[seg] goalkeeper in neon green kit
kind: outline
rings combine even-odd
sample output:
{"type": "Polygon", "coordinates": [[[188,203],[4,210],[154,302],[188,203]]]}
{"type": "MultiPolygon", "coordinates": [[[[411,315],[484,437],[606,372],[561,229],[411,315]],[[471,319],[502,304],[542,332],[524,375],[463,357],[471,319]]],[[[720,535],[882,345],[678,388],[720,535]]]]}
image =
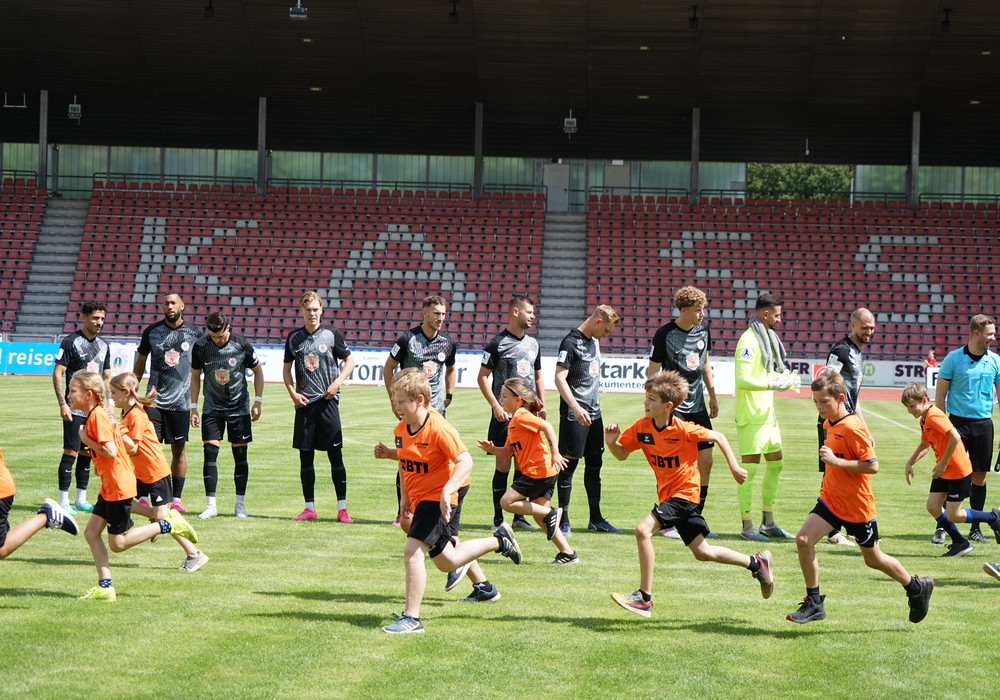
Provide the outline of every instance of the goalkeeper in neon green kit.
{"type": "Polygon", "coordinates": [[[739,455],[749,477],[737,489],[742,525],[740,537],[747,540],[766,541],[770,538],[788,538],[793,537],[775,523],[773,509],[783,462],[781,439],[773,404],[773,392],[799,389],[799,376],[787,370],[785,349],[773,329],[781,320],[782,300],[768,292],[758,296],[749,327],[738,340],[735,354],[736,416],[739,455]],[[763,517],[759,528],[754,528],[751,513],[754,480],[762,454],[765,461],[765,472],[762,480],[761,493],[763,517]]]}

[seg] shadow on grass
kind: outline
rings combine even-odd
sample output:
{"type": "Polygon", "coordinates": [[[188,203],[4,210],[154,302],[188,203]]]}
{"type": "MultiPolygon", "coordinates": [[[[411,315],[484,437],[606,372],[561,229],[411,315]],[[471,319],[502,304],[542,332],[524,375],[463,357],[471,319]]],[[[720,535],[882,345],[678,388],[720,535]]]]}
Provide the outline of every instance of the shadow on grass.
{"type": "Polygon", "coordinates": [[[988,575],[984,573],[982,578],[971,580],[960,578],[953,578],[941,576],[933,576],[935,584],[935,591],[942,586],[949,588],[953,587],[961,587],[973,589],[989,589],[1000,590],[1000,585],[988,575]]]}
{"type": "Polygon", "coordinates": [[[295,591],[256,591],[255,594],[271,597],[291,597],[303,600],[353,604],[399,604],[403,601],[401,595],[385,595],[366,593],[341,593],[325,590],[299,590],[295,591]]]}
{"type": "Polygon", "coordinates": [[[391,622],[391,617],[367,614],[331,613],[319,613],[303,611],[282,611],[284,612],[261,613],[253,613],[249,617],[264,618],[291,619],[314,622],[339,622],[365,629],[376,629],[391,622]]]}
{"type": "Polygon", "coordinates": [[[43,597],[72,599],[79,598],[78,594],[55,591],[47,591],[30,588],[0,588],[0,598],[33,597],[43,597]]]}
{"type": "Polygon", "coordinates": [[[69,566],[85,565],[93,568],[94,564],[93,560],[89,558],[85,559],[45,558],[33,558],[17,556],[10,559],[11,562],[21,562],[44,565],[54,565],[62,567],[69,566]]]}

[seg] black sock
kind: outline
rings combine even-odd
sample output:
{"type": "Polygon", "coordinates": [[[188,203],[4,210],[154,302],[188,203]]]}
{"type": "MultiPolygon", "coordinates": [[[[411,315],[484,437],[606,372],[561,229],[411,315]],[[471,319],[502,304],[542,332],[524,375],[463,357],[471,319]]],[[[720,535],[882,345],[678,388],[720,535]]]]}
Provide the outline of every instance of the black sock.
{"type": "Polygon", "coordinates": [[[186,476],[178,476],[172,476],[172,485],[173,497],[179,500],[181,499],[186,480],[186,476]]]}
{"type": "Polygon", "coordinates": [[[60,461],[57,474],[59,491],[69,491],[72,482],[73,468],[75,457],[71,455],[63,454],[60,461]]]}
{"type": "MultiPolygon", "coordinates": [[[[84,491],[88,488],[91,470],[91,457],[81,452],[77,457],[75,475],[77,488],[84,491]]],[[[984,503],[985,501],[985,485],[984,488],[984,503]]]]}
{"type": "Polygon", "coordinates": [[[750,559],[750,564],[748,568],[751,573],[755,574],[759,572],[761,568],[761,564],[757,557],[751,554],[750,559]]]}
{"type": "Polygon", "coordinates": [[[585,489],[587,494],[590,513],[590,520],[595,523],[605,521],[600,506],[602,486],[600,473],[602,466],[602,456],[599,454],[585,457],[585,466],[584,479],[585,489]]]}
{"type": "Polygon", "coordinates": [[[822,603],[819,586],[815,587],[816,588],[807,587],[807,597],[811,600],[816,603],[822,603]]]}
{"type": "MultiPolygon", "coordinates": [[[[970,492],[969,503],[972,510],[979,510],[981,511],[985,509],[987,489],[986,484],[978,485],[973,483],[970,487],[970,492]]],[[[970,527],[970,531],[979,531],[980,527],[979,523],[973,523],[970,527]]]]}
{"type": "Polygon", "coordinates": [[[248,455],[248,449],[247,445],[237,446],[232,447],[232,451],[234,458],[234,475],[235,491],[236,495],[245,495],[248,481],[249,471],[247,453],[248,455]]]}
{"type": "Polygon", "coordinates": [[[572,482],[575,471],[579,463],[579,458],[568,459],[566,468],[559,472],[557,479],[558,505],[565,510],[568,510],[571,500],[572,482]]]}
{"type": "Polygon", "coordinates": [[[203,447],[204,455],[203,477],[206,494],[206,496],[214,496],[217,490],[218,476],[218,472],[217,461],[220,448],[216,445],[206,443],[203,447]]]}
{"type": "Polygon", "coordinates": [[[644,602],[649,602],[651,599],[651,594],[639,589],[639,592],[644,602]]]}
{"type": "Polygon", "coordinates": [[[492,480],[492,492],[494,508],[494,524],[498,524],[503,521],[503,513],[500,502],[507,488],[508,473],[495,470],[492,480]]]}
{"type": "Polygon", "coordinates": [[[300,479],[304,500],[307,502],[314,502],[315,477],[314,458],[315,454],[314,450],[300,450],[300,479]]]}
{"type": "Polygon", "coordinates": [[[911,576],[911,580],[904,586],[904,588],[909,596],[912,596],[917,594],[921,591],[919,582],[917,578],[911,576]]]}
{"type": "Polygon", "coordinates": [[[485,580],[485,581],[474,584],[474,588],[484,591],[492,590],[493,587],[489,580],[485,580]]]}
{"type": "Polygon", "coordinates": [[[331,476],[335,489],[336,495],[338,500],[346,500],[346,480],[347,482],[346,468],[343,459],[342,447],[328,449],[328,459],[331,466],[331,476]]]}

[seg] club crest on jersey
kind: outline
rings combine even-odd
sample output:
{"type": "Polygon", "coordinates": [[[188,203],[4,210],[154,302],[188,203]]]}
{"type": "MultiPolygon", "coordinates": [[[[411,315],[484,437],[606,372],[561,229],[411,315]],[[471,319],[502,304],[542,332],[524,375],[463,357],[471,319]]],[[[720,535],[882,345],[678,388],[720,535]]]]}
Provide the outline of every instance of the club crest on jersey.
{"type": "Polygon", "coordinates": [[[688,354],[685,358],[685,364],[688,369],[693,371],[697,369],[699,365],[700,358],[698,354],[693,352],[688,354]]]}
{"type": "Polygon", "coordinates": [[[214,373],[215,379],[218,384],[223,385],[229,384],[230,374],[229,370],[223,369],[217,369],[214,373]]]}
{"type": "Polygon", "coordinates": [[[741,359],[745,360],[749,360],[753,358],[753,352],[751,348],[745,347],[741,354],[741,359]]]}
{"type": "Polygon", "coordinates": [[[320,344],[318,347],[319,352],[322,353],[326,353],[329,347],[325,344],[320,344]]]}
{"type": "Polygon", "coordinates": [[[696,346],[698,350],[702,350],[705,348],[705,344],[704,340],[698,340],[696,344],[696,346]]]}
{"type": "Polygon", "coordinates": [[[99,364],[94,361],[90,361],[87,365],[87,369],[86,371],[90,372],[95,373],[99,372],[99,364]]]}
{"type": "Polygon", "coordinates": [[[237,359],[235,358],[228,358],[228,363],[230,367],[235,367],[237,363],[237,359]]]}
{"type": "Polygon", "coordinates": [[[189,350],[190,346],[189,342],[185,341],[181,343],[181,350],[185,352],[189,350]]]}
{"type": "Polygon", "coordinates": [[[426,377],[429,379],[433,378],[437,372],[437,364],[432,361],[428,361],[423,363],[423,367],[426,377]]]}
{"type": "Polygon", "coordinates": [[[312,372],[319,368],[319,356],[315,354],[309,354],[304,356],[304,365],[306,369],[312,372]]]}
{"type": "Polygon", "coordinates": [[[650,433],[644,433],[640,432],[636,434],[639,444],[654,445],[654,436],[650,433]]]}
{"type": "Polygon", "coordinates": [[[526,359],[522,359],[517,362],[516,369],[517,374],[522,377],[527,377],[531,370],[531,365],[526,359]]]}
{"type": "Polygon", "coordinates": [[[437,356],[437,361],[438,363],[442,363],[445,361],[446,357],[444,353],[443,352],[439,352],[437,356]]]}
{"type": "Polygon", "coordinates": [[[600,365],[597,360],[592,360],[589,366],[589,373],[591,377],[597,377],[599,373],[600,365]]]}
{"type": "Polygon", "coordinates": [[[164,354],[164,360],[165,364],[171,367],[175,367],[179,363],[181,354],[178,350],[167,350],[164,354]]]}

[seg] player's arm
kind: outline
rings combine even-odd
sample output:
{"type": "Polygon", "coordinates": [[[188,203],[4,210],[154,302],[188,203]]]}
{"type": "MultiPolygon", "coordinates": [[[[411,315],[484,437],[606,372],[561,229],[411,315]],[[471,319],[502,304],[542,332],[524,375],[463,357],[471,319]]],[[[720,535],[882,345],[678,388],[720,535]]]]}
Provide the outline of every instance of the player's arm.
{"type": "MultiPolygon", "coordinates": [[[[719,405],[717,400],[714,382],[714,376],[712,372],[711,363],[707,353],[703,365],[703,382],[709,397],[709,417],[712,419],[717,418],[719,413],[719,405]]],[[[650,361],[650,365],[654,364],[650,361]]]]}
{"type": "Polygon", "coordinates": [[[652,377],[659,372],[662,366],[662,363],[650,360],[648,364],[647,371],[647,379],[652,377]]]}
{"type": "Polygon", "coordinates": [[[391,403],[392,399],[392,388],[394,381],[394,372],[400,363],[396,359],[389,355],[383,367],[383,377],[386,391],[391,403]]]}
{"type": "Polygon", "coordinates": [[[536,387],[535,392],[541,404],[538,415],[542,418],[545,418],[547,414],[545,405],[546,401],[546,398],[544,382],[544,376],[541,370],[539,369],[535,371],[534,375],[536,387]]]}
{"type": "Polygon", "coordinates": [[[762,369],[759,375],[754,375],[755,358],[752,354],[748,358],[743,357],[743,350],[748,346],[739,346],[738,344],[735,359],[735,382],[738,389],[749,391],[764,391],[770,389],[770,381],[766,371],[762,369]]]}
{"type": "Polygon", "coordinates": [[[305,406],[309,403],[305,396],[296,392],[292,370],[293,366],[293,362],[284,362],[282,374],[284,385],[295,407],[300,408],[305,406]]]}
{"type": "Polygon", "coordinates": [[[621,434],[619,426],[615,422],[605,426],[605,443],[609,451],[620,461],[624,461],[631,452],[623,447],[618,441],[621,434]]]}
{"type": "Polygon", "coordinates": [[[932,478],[941,478],[949,462],[955,451],[961,443],[961,436],[954,427],[947,434],[948,438],[948,442],[940,458],[936,463],[932,473],[932,478]]]}
{"type": "Polygon", "coordinates": [[[566,459],[561,454],[558,449],[558,442],[554,428],[550,422],[542,420],[540,424],[540,429],[545,438],[548,442],[550,449],[552,465],[561,471],[566,468],[566,459]]]}
{"type": "Polygon", "coordinates": [[[917,461],[923,458],[931,446],[929,442],[925,441],[921,441],[910,458],[906,461],[904,473],[908,485],[912,483],[912,479],[914,475],[913,467],[917,461]]]}
{"type": "Polygon", "coordinates": [[[396,448],[390,448],[380,441],[380,442],[375,445],[373,452],[375,458],[380,459],[387,459],[398,460],[398,455],[396,448]]]}
{"type": "Polygon", "coordinates": [[[256,421],[260,418],[262,406],[262,396],[264,388],[264,377],[262,365],[258,363],[253,369],[254,379],[254,392],[255,396],[250,411],[252,421],[256,421]]]}
{"type": "Polygon", "coordinates": [[[499,422],[506,422],[508,418],[500,403],[493,394],[490,381],[492,370],[484,366],[481,366],[477,380],[480,390],[490,405],[495,419],[499,422]]]}
{"type": "Polygon", "coordinates": [[[488,440],[477,440],[478,446],[486,452],[492,455],[504,458],[504,457],[513,457],[513,449],[509,446],[497,446],[488,440]]]}
{"type": "Polygon", "coordinates": [[[555,383],[560,396],[565,402],[573,413],[578,423],[583,426],[589,426],[592,422],[589,412],[582,408],[576,400],[568,384],[568,367],[557,365],[555,372],[555,383]]]}
{"type": "Polygon", "coordinates": [[[326,399],[331,400],[335,397],[340,388],[354,370],[355,366],[353,355],[348,355],[344,360],[342,364],[340,373],[329,386],[324,395],[326,399]]]}
{"type": "Polygon", "coordinates": [[[132,371],[137,380],[141,381],[145,373],[148,355],[142,354],[137,354],[132,371]]]}
{"type": "Polygon", "coordinates": [[[723,454],[726,460],[734,480],[739,484],[743,484],[748,476],[748,472],[740,466],[733,451],[725,435],[719,431],[713,430],[708,430],[707,435],[708,441],[714,442],[723,454]]]}
{"type": "Polygon", "coordinates": [[[132,440],[128,433],[123,429],[121,432],[122,441],[126,448],[127,454],[131,456],[135,455],[138,451],[138,444],[132,440]]]}
{"type": "Polygon", "coordinates": [[[877,459],[867,460],[850,460],[837,457],[829,447],[825,445],[819,449],[819,455],[825,464],[858,473],[867,474],[876,474],[878,471],[878,463],[877,459]]]}
{"type": "Polygon", "coordinates": [[[446,408],[449,407],[452,402],[452,398],[457,382],[457,364],[452,364],[450,365],[446,365],[445,372],[445,399],[444,404],[446,408]]]}
{"type": "Polygon", "coordinates": [[[191,373],[190,396],[190,422],[192,427],[199,427],[198,402],[201,385],[201,370],[192,368],[191,373]]]}
{"type": "Polygon", "coordinates": [[[68,422],[72,421],[72,411],[65,397],[65,386],[64,382],[66,366],[57,363],[54,368],[52,376],[53,385],[59,407],[61,417],[63,421],[68,422]]]}
{"type": "Polygon", "coordinates": [[[472,469],[473,461],[468,451],[464,451],[454,458],[455,465],[451,476],[442,489],[441,500],[441,511],[447,523],[451,517],[451,504],[450,502],[451,494],[456,493],[469,477],[472,469]]]}
{"type": "Polygon", "coordinates": [[[947,412],[946,405],[946,400],[948,392],[950,388],[950,380],[942,379],[939,374],[936,385],[935,406],[943,412],[947,412]]]}
{"type": "Polygon", "coordinates": [[[113,440],[107,442],[101,443],[91,438],[87,432],[85,425],[81,425],[79,434],[81,442],[86,445],[95,452],[107,458],[114,458],[117,454],[117,446],[113,440]]]}

